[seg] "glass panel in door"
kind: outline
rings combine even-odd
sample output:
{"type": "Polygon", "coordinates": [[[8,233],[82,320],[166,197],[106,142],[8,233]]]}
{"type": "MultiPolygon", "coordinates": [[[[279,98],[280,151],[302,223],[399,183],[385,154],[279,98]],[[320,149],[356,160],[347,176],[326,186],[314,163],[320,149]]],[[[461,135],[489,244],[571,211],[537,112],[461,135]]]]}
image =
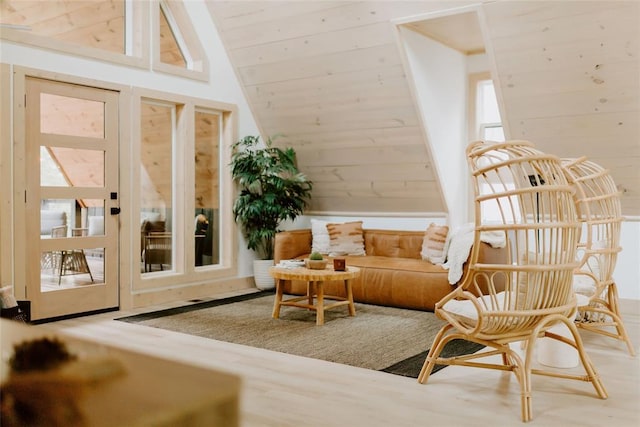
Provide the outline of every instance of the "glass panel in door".
{"type": "Polygon", "coordinates": [[[104,236],[104,200],[65,200],[45,199],[41,201],[40,218],[40,238],[47,241],[41,244],[41,271],[40,282],[41,292],[49,292],[90,285],[103,285],[105,277],[104,272],[105,268],[104,264],[105,252],[103,247],[87,247],[84,237],[99,236],[104,236]],[[68,249],[59,249],[62,243],[73,245],[68,249]],[[48,247],[56,247],[49,251],[48,247]]]}

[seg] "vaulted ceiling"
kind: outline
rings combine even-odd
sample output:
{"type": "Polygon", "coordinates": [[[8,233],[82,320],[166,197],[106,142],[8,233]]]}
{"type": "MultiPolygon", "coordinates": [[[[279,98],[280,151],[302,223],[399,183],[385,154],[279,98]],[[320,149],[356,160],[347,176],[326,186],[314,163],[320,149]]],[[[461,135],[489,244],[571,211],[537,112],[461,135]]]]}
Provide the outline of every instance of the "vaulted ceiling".
{"type": "MultiPolygon", "coordinates": [[[[446,11],[478,2],[462,1],[283,1],[206,1],[263,136],[281,135],[275,145],[290,145],[297,149],[300,168],[315,182],[311,210],[325,212],[394,212],[406,214],[447,211],[442,192],[448,185],[438,177],[417,108],[413,92],[392,21],[430,13],[444,13],[426,25],[417,17],[411,28],[453,47],[463,44],[470,53],[482,49],[474,44],[479,33],[473,21],[449,20],[446,11]]],[[[487,1],[482,4],[479,17],[486,36],[484,43],[493,59],[493,76],[501,101],[503,121],[509,138],[532,140],[540,149],[565,157],[586,156],[610,169],[622,193],[623,213],[640,216],[640,1],[595,1],[487,1]]],[[[67,2],[64,10],[55,9],[54,2],[1,1],[2,21],[25,26],[68,41],[90,39],[122,50],[121,31],[105,31],[103,23],[122,25],[121,1],[67,2]],[[100,16],[93,27],[66,31],[66,24],[85,15],[100,16]]]]}
{"type": "MultiPolygon", "coordinates": [[[[329,212],[444,212],[442,189],[447,183],[439,183],[412,93],[392,20],[463,6],[472,2],[432,1],[409,2],[387,1],[342,2],[317,1],[263,2],[228,2],[206,1],[263,135],[280,135],[275,144],[294,146],[297,150],[300,167],[315,183],[311,210],[329,212]]],[[[543,150],[564,157],[586,156],[612,170],[612,174],[623,194],[623,212],[630,215],[640,215],[640,1],[496,1],[483,3],[480,17],[489,37],[485,41],[495,65],[493,78],[502,101],[502,115],[508,138],[530,140],[543,150]]]]}

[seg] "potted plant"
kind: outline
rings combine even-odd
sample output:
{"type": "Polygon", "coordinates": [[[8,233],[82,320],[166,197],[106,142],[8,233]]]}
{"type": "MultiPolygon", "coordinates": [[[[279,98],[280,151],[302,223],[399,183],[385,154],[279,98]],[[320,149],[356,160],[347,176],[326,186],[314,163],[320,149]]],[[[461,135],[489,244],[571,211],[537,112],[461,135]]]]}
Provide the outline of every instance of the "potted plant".
{"type": "Polygon", "coordinates": [[[328,262],[324,259],[323,255],[318,252],[312,252],[309,257],[309,258],[305,260],[305,264],[307,268],[312,269],[316,269],[321,270],[325,269],[328,262]]]}
{"type": "Polygon", "coordinates": [[[261,146],[259,136],[246,136],[232,145],[231,167],[232,177],[239,187],[239,191],[233,207],[234,220],[241,226],[248,248],[256,253],[257,260],[262,262],[254,262],[254,274],[257,286],[262,289],[274,287],[273,280],[268,273],[260,273],[261,267],[267,270],[273,263],[274,240],[280,224],[285,220],[293,220],[304,212],[311,194],[312,184],[297,168],[296,155],[293,148],[282,149],[273,146],[271,137],[261,146]],[[258,284],[258,279],[263,277],[267,280],[265,284],[258,284]]]}

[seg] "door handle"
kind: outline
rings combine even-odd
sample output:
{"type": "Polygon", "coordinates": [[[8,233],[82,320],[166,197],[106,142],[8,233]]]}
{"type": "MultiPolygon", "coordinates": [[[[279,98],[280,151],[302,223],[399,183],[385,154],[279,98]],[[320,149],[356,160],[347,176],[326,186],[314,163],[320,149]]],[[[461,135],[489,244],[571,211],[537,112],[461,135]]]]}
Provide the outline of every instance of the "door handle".
{"type": "Polygon", "coordinates": [[[116,215],[120,214],[121,210],[119,207],[111,207],[110,210],[111,215],[116,215]]]}

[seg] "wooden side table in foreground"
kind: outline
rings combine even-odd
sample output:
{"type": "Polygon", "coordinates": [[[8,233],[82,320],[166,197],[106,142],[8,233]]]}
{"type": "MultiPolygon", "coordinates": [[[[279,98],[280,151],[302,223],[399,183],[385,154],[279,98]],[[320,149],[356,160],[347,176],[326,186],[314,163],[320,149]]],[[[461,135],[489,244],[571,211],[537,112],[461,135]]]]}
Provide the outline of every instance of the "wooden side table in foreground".
{"type": "Polygon", "coordinates": [[[334,271],[330,266],[323,270],[318,270],[308,269],[304,267],[292,268],[280,268],[276,266],[270,268],[270,275],[276,279],[276,293],[272,317],[276,319],[280,317],[279,316],[281,305],[316,310],[316,325],[324,325],[324,311],[339,306],[348,305],[349,313],[350,316],[355,316],[355,309],[351,284],[351,280],[360,274],[360,268],[348,266],[346,271],[334,271]],[[307,295],[283,300],[283,289],[285,280],[301,280],[307,282],[307,295]],[[339,280],[344,281],[347,298],[330,295],[324,295],[323,282],[339,280]],[[325,304],[325,299],[338,301],[330,304],[325,304]]]}
{"type": "Polygon", "coordinates": [[[82,419],[76,424],[94,427],[129,426],[144,426],[167,427],[179,426],[202,427],[218,426],[223,427],[236,427],[240,425],[239,406],[241,379],[235,375],[202,368],[114,347],[90,340],[78,338],[41,326],[36,327],[5,319],[0,319],[0,342],[3,358],[0,362],[0,376],[4,386],[9,379],[9,357],[13,352],[14,345],[27,341],[44,338],[55,339],[64,343],[70,353],[78,357],[74,369],[62,373],[41,371],[29,374],[33,385],[30,393],[40,400],[39,408],[66,404],[65,411],[69,414],[69,405],[76,405],[82,419]],[[58,384],[66,392],[49,399],[42,399],[50,394],[35,389],[39,386],[46,387],[49,383],[58,384]],[[78,394],[72,393],[74,386],[82,389],[78,394]],[[43,404],[43,400],[51,400],[50,404],[43,404]],[[39,380],[35,375],[41,375],[44,380],[39,380]]]}

